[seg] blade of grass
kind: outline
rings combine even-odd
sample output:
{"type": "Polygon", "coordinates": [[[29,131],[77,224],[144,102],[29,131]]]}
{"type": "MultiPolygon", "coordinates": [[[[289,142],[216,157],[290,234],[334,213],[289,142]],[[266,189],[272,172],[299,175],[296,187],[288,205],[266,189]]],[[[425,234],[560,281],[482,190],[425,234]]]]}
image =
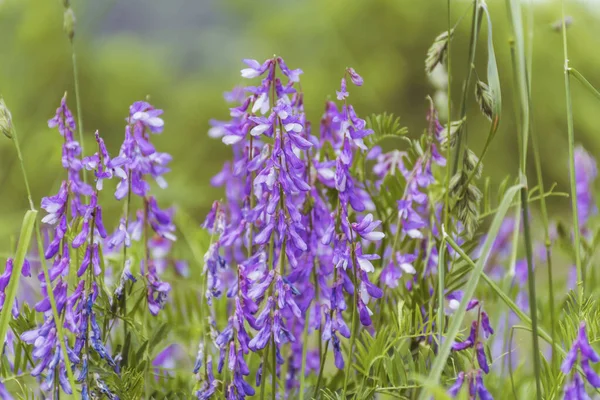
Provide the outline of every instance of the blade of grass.
{"type": "MultiPolygon", "coordinates": [[[[532,322],[530,317],[522,311],[520,307],[488,276],[484,273],[482,273],[482,278],[494,293],[508,307],[527,325],[529,331],[531,331],[532,322]]],[[[448,237],[445,238],[447,242],[472,269],[476,269],[476,264],[460,247],[455,241],[448,237]]],[[[548,343],[552,345],[552,337],[542,328],[538,328],[538,336],[548,343]]],[[[556,352],[564,356],[567,354],[566,350],[558,343],[552,346],[556,352]]]]}
{"type": "Polygon", "coordinates": [[[438,344],[441,345],[442,343],[442,339],[444,323],[444,287],[446,267],[445,259],[446,245],[446,241],[443,237],[439,248],[438,269],[438,309],[437,314],[438,336],[438,344]]]}
{"type": "MultiPolygon", "coordinates": [[[[52,288],[52,283],[50,279],[46,258],[41,257],[41,263],[46,283],[47,291],[51,307],[54,320],[60,322],[55,324],[58,338],[62,351],[63,361],[64,361],[68,379],[72,389],[74,392],[76,389],[76,384],[67,350],[64,332],[62,323],[60,323],[61,319],[57,307],[56,302],[52,288]]],[[[36,236],[38,249],[43,249],[43,241],[39,221],[36,224],[36,236]]]]}
{"type": "MultiPolygon", "coordinates": [[[[476,54],[477,40],[479,33],[481,14],[479,0],[473,0],[473,14],[471,28],[469,54],[468,70],[463,91],[460,113],[460,120],[465,119],[467,112],[467,101],[474,63],[476,54]]],[[[463,154],[467,139],[467,124],[465,120],[461,129],[457,132],[456,145],[456,151],[454,155],[452,170],[452,175],[456,174],[462,159],[463,154]]]]}
{"type": "Polygon", "coordinates": [[[484,147],[476,165],[467,180],[465,187],[466,188],[477,173],[483,160],[496,133],[499,125],[501,110],[501,93],[499,75],[493,42],[491,18],[485,2],[479,6],[486,17],[488,30],[487,35],[487,49],[488,53],[487,68],[487,74],[488,86],[491,94],[492,102],[492,107],[491,126],[484,147]]]}
{"type": "Polygon", "coordinates": [[[574,244],[573,248],[575,257],[575,262],[577,270],[578,291],[578,302],[581,308],[583,301],[585,274],[581,260],[580,251],[580,237],[578,207],[578,197],[576,189],[575,164],[574,147],[574,136],[573,115],[570,82],[568,50],[566,30],[565,11],[565,1],[561,1],[562,9],[562,31],[564,62],[564,75],[566,99],[567,123],[568,139],[569,161],[569,173],[571,193],[571,203],[573,223],[574,239],[574,244]]]}
{"type": "Polygon", "coordinates": [[[583,84],[590,92],[591,93],[600,100],[600,92],[583,76],[580,72],[573,68],[568,68],[567,70],[569,74],[570,74],[583,84]]]}
{"type": "Polygon", "coordinates": [[[0,338],[5,339],[12,313],[12,309],[16,296],[24,261],[29,248],[37,215],[37,211],[32,210],[28,210],[23,219],[18,243],[13,264],[13,269],[8,286],[6,290],[6,296],[2,311],[0,311],[0,338]]]}
{"type": "MultiPolygon", "coordinates": [[[[450,353],[452,345],[462,325],[466,312],[467,304],[473,296],[485,265],[488,259],[495,239],[506,214],[509,209],[513,199],[517,192],[522,189],[523,185],[519,184],[508,189],[501,203],[498,211],[492,223],[482,249],[481,256],[478,260],[468,281],[464,290],[464,297],[453,317],[449,327],[448,332],[437,356],[431,368],[428,380],[432,385],[438,383],[443,370],[450,353]]],[[[424,390],[419,397],[422,400],[427,399],[427,394],[424,390]]],[[[444,231],[443,236],[446,240],[451,239],[444,231]]]]}
{"type": "MultiPolygon", "coordinates": [[[[34,223],[38,249],[41,253],[43,248],[43,242],[40,224],[36,221],[37,213],[35,209],[28,179],[22,155],[18,138],[18,134],[15,126],[13,123],[12,132],[13,142],[20,161],[20,165],[24,183],[27,193],[30,206],[29,212],[34,213],[34,223]]],[[[56,326],[58,336],[63,352],[63,358],[69,382],[73,391],[77,389],[70,361],[65,344],[65,340],[63,332],[63,328],[61,323],[57,323],[56,326]]],[[[46,260],[44,257],[39,257],[41,262],[48,289],[48,297],[52,307],[54,321],[61,321],[57,308],[48,271],[46,260]]],[[[19,265],[23,266],[21,261],[19,265]]],[[[67,395],[68,398],[72,397],[67,395]]]]}
{"type": "MultiPolygon", "coordinates": [[[[542,217],[546,255],[546,267],[548,278],[548,292],[550,312],[552,344],[556,346],[555,296],[554,298],[554,283],[552,267],[552,259],[551,244],[549,228],[549,220],[545,197],[543,196],[545,192],[540,151],[538,146],[536,133],[534,129],[533,119],[533,115],[530,115],[530,120],[531,141],[534,157],[536,176],[538,183],[540,195],[540,209],[542,217]]],[[[528,14],[528,33],[529,41],[528,45],[527,64],[528,91],[529,109],[533,106],[531,85],[533,77],[533,47],[534,25],[534,8],[531,0],[530,0],[528,14]]],[[[552,368],[557,372],[559,367],[556,352],[552,352],[552,368]]]]}
{"type": "MultiPolygon", "coordinates": [[[[529,82],[527,67],[521,7],[522,2],[514,0],[506,0],[510,26],[512,33],[514,46],[511,46],[511,51],[513,70],[515,81],[515,91],[519,93],[519,98],[520,111],[517,115],[520,135],[519,144],[521,158],[519,162],[519,174],[522,182],[526,182],[526,172],[528,145],[530,130],[530,105],[529,82]]],[[[541,366],[539,348],[537,312],[536,286],[534,280],[532,253],[532,245],[528,204],[528,187],[524,185],[521,191],[521,203],[524,232],[523,237],[525,246],[528,275],[529,300],[531,312],[532,326],[533,359],[536,390],[536,396],[537,400],[542,400],[541,375],[541,366]]]]}

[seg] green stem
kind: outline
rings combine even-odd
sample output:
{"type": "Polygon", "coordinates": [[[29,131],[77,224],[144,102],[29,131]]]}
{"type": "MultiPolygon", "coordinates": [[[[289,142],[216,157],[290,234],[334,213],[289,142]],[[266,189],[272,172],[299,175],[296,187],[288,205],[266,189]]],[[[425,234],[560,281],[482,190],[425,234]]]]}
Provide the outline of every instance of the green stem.
{"type": "MultiPolygon", "coordinates": [[[[520,2],[516,4],[515,0],[507,0],[507,9],[509,13],[509,19],[514,39],[515,47],[513,65],[516,66],[514,73],[516,78],[516,88],[519,94],[520,114],[520,126],[521,138],[520,142],[521,156],[519,164],[520,177],[522,181],[526,181],[526,173],[528,142],[530,131],[530,87],[526,61],[525,46],[520,2]]],[[[532,244],[529,214],[527,184],[521,190],[521,202],[524,231],[523,235],[527,260],[528,276],[529,297],[532,325],[533,359],[536,389],[536,396],[538,400],[542,400],[541,371],[541,366],[539,349],[536,290],[532,256],[532,244]]]]}
{"type": "Polygon", "coordinates": [[[275,337],[273,333],[272,338],[272,343],[273,349],[271,361],[272,371],[272,400],[276,400],[277,388],[277,367],[276,358],[277,360],[276,353],[277,353],[276,348],[275,337]]]}
{"type": "Polygon", "coordinates": [[[521,191],[522,215],[524,230],[525,252],[526,252],[528,275],[529,297],[532,326],[533,356],[534,371],[536,379],[536,392],[538,400],[542,400],[542,392],[540,376],[541,376],[541,369],[540,354],[538,334],[537,308],[536,287],[533,266],[533,262],[531,234],[527,197],[527,189],[525,186],[521,191]]]}
{"type": "Polygon", "coordinates": [[[568,72],[572,75],[584,85],[594,96],[600,100],[600,91],[597,90],[584,76],[575,69],[573,68],[568,68],[568,72]]]}
{"type": "MultiPolygon", "coordinates": [[[[448,103],[447,118],[448,134],[450,131],[450,125],[452,118],[451,108],[452,104],[451,97],[451,85],[452,81],[451,64],[451,50],[452,38],[451,33],[452,29],[451,24],[451,0],[447,0],[447,15],[448,37],[447,62],[448,84],[447,91],[448,103]]],[[[445,187],[443,217],[443,226],[448,228],[450,200],[450,169],[448,165],[446,165],[445,187]]],[[[449,163],[451,156],[451,150],[450,141],[448,140],[446,151],[446,162],[449,163]]]]}
{"type": "MultiPolygon", "coordinates": [[[[61,345],[63,356],[63,361],[64,361],[68,379],[72,389],[74,391],[76,387],[76,382],[74,377],[70,360],[68,356],[64,334],[63,326],[59,323],[55,324],[60,345],[61,345]]],[[[52,288],[52,282],[51,282],[45,257],[41,257],[41,263],[46,283],[48,296],[51,305],[54,321],[60,321],[60,318],[52,288]]],[[[36,222],[36,234],[38,249],[43,249],[43,241],[39,222],[36,222]]]]}
{"type": "MultiPolygon", "coordinates": [[[[265,389],[267,365],[269,358],[270,342],[268,342],[263,355],[262,364],[261,390],[260,399],[264,400],[265,393],[265,389]]],[[[269,256],[268,260],[272,265],[275,269],[274,260],[274,239],[275,235],[273,233],[270,238],[269,249],[269,256]]],[[[269,296],[273,295],[273,285],[271,285],[269,289],[269,296]]],[[[270,313],[272,319],[272,309],[270,313]]],[[[275,370],[273,370],[273,375],[275,375],[275,370]]],[[[273,352],[275,353],[275,348],[273,348],[273,352]]]]}
{"type": "Polygon", "coordinates": [[[569,63],[567,41],[565,15],[565,7],[564,0],[562,0],[562,31],[564,62],[564,72],[566,99],[567,121],[569,158],[569,169],[571,196],[572,215],[573,219],[574,241],[575,243],[573,248],[575,255],[575,261],[577,270],[578,290],[578,302],[581,308],[583,301],[583,295],[585,287],[585,272],[582,266],[580,251],[580,242],[579,219],[577,202],[578,198],[576,188],[575,168],[574,145],[574,138],[573,115],[570,85],[569,63]]]}
{"type": "MultiPolygon", "coordinates": [[[[479,5],[479,0],[473,0],[473,13],[470,38],[469,57],[467,75],[464,86],[460,112],[460,119],[465,119],[467,113],[467,102],[470,84],[476,52],[477,40],[479,29],[479,24],[481,13],[479,5]]],[[[466,145],[467,137],[467,122],[464,120],[462,127],[457,131],[456,153],[455,151],[452,171],[452,175],[456,174],[463,154],[463,149],[466,145]]],[[[448,133],[450,129],[450,121],[448,121],[448,133]]]]}
{"type": "Polygon", "coordinates": [[[358,277],[356,267],[355,256],[355,247],[353,243],[352,248],[352,263],[354,279],[354,285],[353,300],[352,313],[351,332],[350,345],[348,355],[342,394],[342,399],[346,399],[346,394],[349,377],[352,366],[352,362],[355,339],[356,339],[357,328],[356,324],[357,318],[358,290],[358,277]]]}
{"type": "Polygon", "coordinates": [[[437,314],[438,336],[438,345],[441,346],[442,342],[443,331],[444,323],[444,289],[445,275],[446,265],[444,256],[446,251],[446,245],[445,240],[443,237],[439,248],[438,269],[438,309],[437,314]]]}
{"type": "Polygon", "coordinates": [[[263,400],[265,399],[265,392],[266,384],[265,386],[266,378],[266,371],[267,371],[266,367],[270,349],[270,343],[268,343],[264,351],[262,365],[261,387],[260,388],[260,399],[263,400]]]}
{"type": "MultiPolygon", "coordinates": [[[[306,362],[308,347],[308,330],[309,322],[306,318],[304,325],[302,344],[303,346],[302,360],[301,369],[299,395],[300,400],[304,400],[305,382],[305,378],[306,362]]],[[[308,312],[307,315],[308,317],[308,312]]]]}
{"type": "MultiPolygon", "coordinates": [[[[306,365],[307,352],[308,350],[309,334],[308,330],[309,324],[308,317],[309,319],[309,313],[307,309],[305,319],[302,344],[303,344],[303,350],[300,380],[300,384],[299,395],[300,400],[304,400],[305,385],[306,365]]],[[[312,277],[314,282],[313,282],[315,289],[315,300],[316,304],[320,304],[319,301],[319,284],[316,269],[317,267],[316,258],[313,261],[312,277]]],[[[319,342],[321,342],[321,338],[319,335],[319,342]]],[[[311,216],[311,226],[312,224],[312,214],[311,216]]]]}
{"type": "MultiPolygon", "coordinates": [[[[249,235],[247,253],[249,259],[252,255],[253,245],[253,232],[254,224],[250,222],[249,235]]],[[[250,210],[253,210],[255,206],[254,185],[255,184],[251,184],[250,201],[250,210]]],[[[254,136],[250,135],[249,144],[249,160],[253,160],[253,137],[254,136]]],[[[255,173],[251,171],[251,182],[254,182],[255,173]]]]}
{"type": "MultiPolygon", "coordinates": [[[[540,200],[540,207],[545,238],[546,258],[548,281],[548,292],[550,312],[552,342],[554,346],[556,343],[556,339],[555,302],[553,280],[551,245],[551,241],[549,233],[549,218],[545,199],[543,195],[540,200]]],[[[545,193],[540,152],[537,141],[537,136],[533,129],[533,124],[531,124],[532,129],[531,140],[533,151],[535,164],[536,174],[540,192],[542,195],[545,193]]],[[[558,359],[556,356],[555,352],[552,352],[552,365],[554,370],[558,370],[558,359]]]]}
{"type": "MultiPolygon", "coordinates": [[[[76,100],[77,118],[77,125],[80,145],[81,147],[81,153],[84,154],[84,145],[83,124],[82,111],[80,95],[79,83],[78,67],[75,50],[75,46],[71,40],[72,52],[72,61],[74,84],[75,96],[76,100]]],[[[87,183],[86,170],[85,172],[85,168],[83,174],[84,183],[87,183]]]]}
{"type": "MultiPolygon", "coordinates": [[[[50,279],[46,259],[41,255],[40,259],[46,282],[49,301],[50,301],[58,337],[63,353],[63,360],[65,364],[68,379],[72,389],[75,390],[76,386],[75,379],[73,374],[70,360],[67,352],[63,328],[60,322],[60,316],[56,304],[52,288],[52,283],[50,279]]],[[[33,201],[29,182],[24,163],[24,161],[20,147],[17,131],[13,123],[12,131],[13,141],[19,160],[24,183],[26,188],[30,209],[35,212],[35,207],[33,201]]],[[[40,224],[37,220],[35,225],[38,248],[41,254],[43,254],[43,243],[40,224]]]]}
{"type": "MultiPolygon", "coordinates": [[[[17,131],[13,123],[12,129],[12,133],[13,141],[17,154],[19,161],[24,183],[26,188],[30,210],[35,210],[34,202],[33,201],[30,187],[28,177],[26,171],[22,154],[19,143],[17,131]]],[[[39,257],[42,258],[44,257],[39,257]]]]}
{"type": "MultiPolygon", "coordinates": [[[[128,192],[127,201],[125,207],[125,230],[127,235],[128,229],[131,198],[131,170],[128,173],[128,184],[129,188],[128,192]]],[[[121,274],[117,276],[117,279],[121,279],[121,277],[125,269],[127,262],[127,246],[125,242],[123,244],[123,265],[122,269],[121,274]]],[[[123,299],[122,301],[123,307],[122,309],[123,315],[125,318],[127,311],[127,291],[124,287],[123,294],[123,299]]],[[[128,330],[127,328],[128,324],[124,322],[123,327],[123,333],[124,335],[123,340],[125,341],[127,337],[128,330]]]]}
{"type": "Polygon", "coordinates": [[[320,367],[317,382],[314,391],[313,395],[313,399],[318,399],[319,391],[322,380],[324,370],[324,366],[327,358],[329,344],[330,340],[328,340],[325,344],[324,350],[320,361],[320,367]]]}
{"type": "MultiPolygon", "coordinates": [[[[86,287],[84,299],[87,301],[91,293],[92,289],[92,284],[94,276],[93,270],[93,266],[90,264],[87,271],[87,279],[88,281],[86,287]]],[[[89,234],[89,238],[90,242],[88,245],[88,250],[93,253],[94,240],[95,218],[96,209],[94,209],[91,214],[91,222],[89,234]]],[[[87,315],[87,323],[85,349],[85,354],[88,358],[88,360],[91,360],[89,348],[91,326],[91,315],[87,315]]],[[[87,386],[90,387],[90,375],[86,374],[86,380],[87,386]]]]}

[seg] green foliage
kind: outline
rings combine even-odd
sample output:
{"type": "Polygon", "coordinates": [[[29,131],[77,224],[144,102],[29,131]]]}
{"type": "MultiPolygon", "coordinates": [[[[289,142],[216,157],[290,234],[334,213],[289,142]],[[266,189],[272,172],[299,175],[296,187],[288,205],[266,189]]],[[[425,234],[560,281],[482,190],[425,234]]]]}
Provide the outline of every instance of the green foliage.
{"type": "MultiPolygon", "coordinates": [[[[143,276],[125,286],[127,302],[112,302],[116,279],[98,278],[100,293],[94,308],[103,324],[104,341],[124,360],[119,375],[94,355],[92,370],[122,399],[156,398],[187,399],[199,384],[191,372],[199,338],[214,339],[215,332],[226,324],[226,302],[218,302],[215,326],[209,325],[205,296],[204,255],[215,238],[199,226],[196,216],[203,215],[218,192],[208,186],[208,177],[219,169],[224,155],[219,144],[204,138],[209,116],[220,116],[215,99],[227,84],[223,77],[238,69],[239,49],[244,48],[244,56],[287,52],[315,78],[306,80],[307,95],[323,98],[334,91],[344,64],[352,63],[366,78],[365,95],[356,97],[360,114],[387,109],[403,115],[402,121],[392,113],[373,114],[366,123],[375,133],[364,140],[368,148],[398,149],[405,168],[410,170],[431,145],[432,131],[414,139],[403,125],[422,126],[422,100],[430,88],[414,83],[424,81],[422,64],[414,62],[414,53],[424,54],[431,37],[445,25],[438,1],[416,6],[410,1],[379,0],[361,4],[333,4],[325,6],[315,0],[299,5],[247,5],[231,0],[216,5],[214,13],[228,12],[226,24],[202,26],[202,34],[211,39],[194,44],[210,55],[220,45],[230,19],[236,22],[235,34],[243,30],[249,38],[235,40],[231,52],[236,61],[221,59],[193,66],[198,72],[170,63],[175,52],[189,53],[190,45],[165,49],[168,37],[142,41],[125,33],[109,34],[78,24],[78,49],[82,62],[82,89],[86,126],[99,127],[106,134],[108,146],[114,148],[122,136],[122,121],[131,100],[145,97],[148,90],[170,115],[169,132],[161,139],[175,158],[172,189],[162,196],[179,204],[176,222],[180,239],[176,255],[191,261],[189,277],[166,273],[173,287],[169,305],[159,318],[147,317],[146,291],[143,276]],[[151,366],[157,354],[176,342],[186,356],[172,369],[151,366]],[[282,28],[300,18],[308,24],[301,31],[282,28]],[[396,33],[398,19],[406,20],[402,36],[396,33]],[[366,28],[376,20],[379,29],[366,28]]],[[[427,191],[433,201],[439,201],[449,189],[452,213],[467,229],[463,235],[453,226],[443,227],[454,253],[445,252],[446,238],[426,238],[443,250],[438,267],[448,265],[448,270],[427,282],[417,279],[409,291],[406,277],[397,288],[387,289],[384,297],[375,307],[376,335],[361,330],[349,360],[351,375],[347,395],[352,399],[413,398],[430,394],[443,400],[458,371],[471,371],[473,354],[448,353],[453,338],[464,338],[464,302],[475,294],[501,317],[506,306],[521,319],[522,330],[531,330],[531,318],[516,305],[513,281],[496,283],[485,273],[487,252],[508,209],[519,205],[511,178],[502,179],[508,171],[513,175],[518,156],[514,148],[514,123],[505,117],[500,128],[501,89],[510,77],[510,59],[506,45],[498,48],[498,59],[492,41],[492,19],[484,2],[478,2],[487,20],[487,77],[475,83],[475,101],[465,109],[467,117],[446,122],[441,133],[443,154],[469,122],[469,132],[485,132],[489,124],[473,112],[476,106],[491,123],[488,135],[471,135],[458,173],[448,183],[434,167],[435,182],[427,191]],[[462,289],[467,293],[458,313],[450,317],[444,315],[445,294],[462,289]],[[480,242],[476,229],[494,214],[480,257],[475,256],[480,242]],[[486,178],[478,185],[489,144],[498,131],[494,152],[486,156],[486,178]],[[445,337],[439,350],[438,335],[445,337]],[[487,287],[477,284],[480,275],[487,287]]],[[[26,152],[29,159],[57,161],[56,146],[48,146],[48,133],[43,125],[64,88],[70,89],[70,51],[60,31],[60,5],[7,2],[0,4],[6,46],[0,51],[7,62],[0,66],[0,87],[15,104],[14,115],[23,121],[26,152]]],[[[545,99],[545,107],[532,107],[532,120],[545,139],[541,143],[546,178],[559,182],[543,192],[536,186],[529,188],[527,202],[553,197],[553,214],[563,214],[565,193],[555,190],[565,183],[562,131],[563,119],[555,110],[563,106],[562,91],[551,85],[561,73],[560,68],[540,68],[533,82],[532,98],[545,99]]],[[[0,338],[10,329],[14,337],[14,359],[2,354],[0,373],[17,398],[30,399],[39,397],[27,383],[36,381],[28,373],[33,367],[32,348],[18,337],[41,322],[27,305],[15,320],[8,317],[17,292],[18,279],[11,279],[0,323],[0,338]]],[[[600,240],[600,229],[593,227],[581,240],[582,261],[589,271],[593,294],[579,304],[575,292],[568,295],[559,314],[558,347],[573,342],[580,322],[586,320],[592,344],[596,347],[600,331],[600,316],[595,295],[597,250],[600,240]]],[[[353,172],[371,195],[388,240],[393,240],[398,200],[404,196],[408,182],[400,173],[385,175],[378,188],[371,184],[373,175],[366,152],[357,157],[353,172]]],[[[581,58],[581,72],[568,70],[595,98],[600,96],[589,78],[599,55],[588,52],[598,28],[580,12],[583,21],[572,26],[579,38],[572,46],[572,58],[581,58]]],[[[444,69],[450,40],[465,40],[467,24],[459,24],[438,36],[427,52],[426,74],[444,69]]],[[[582,140],[590,143],[594,154],[597,107],[583,99],[574,111],[582,140]]],[[[6,189],[1,235],[8,239],[22,214],[22,192],[6,189]]],[[[541,381],[547,398],[559,397],[568,379],[543,357],[541,381]]],[[[547,245],[558,253],[560,273],[573,257],[572,228],[559,223],[558,238],[547,245]]],[[[56,186],[57,170],[37,167],[33,182],[36,204],[56,186]]],[[[16,187],[15,158],[1,143],[2,171],[0,178],[3,187],[16,187]]],[[[522,362],[512,374],[518,399],[527,397],[532,389],[532,374],[522,362]]],[[[338,389],[344,376],[328,368],[326,381],[320,392],[321,399],[346,400],[338,389]]],[[[16,267],[22,266],[33,226],[26,216],[18,243],[16,267]]],[[[558,39],[536,22],[535,46],[555,47],[558,39]]],[[[494,373],[486,377],[487,386],[508,397],[508,377],[494,373]]],[[[533,65],[561,65],[560,56],[535,49],[533,65]]],[[[120,254],[102,255],[102,270],[120,271],[125,261],[120,254]]],[[[431,256],[431,248],[414,262],[417,277],[423,277],[431,256]]],[[[541,303],[540,337],[549,342],[546,304],[541,303]]],[[[0,130],[10,137],[11,113],[0,109],[0,130]]],[[[421,243],[404,237],[398,239],[397,248],[412,253],[421,243]]],[[[536,5],[533,11],[542,21],[555,14],[550,5],[536,5]]],[[[507,28],[500,17],[493,25],[496,38],[506,38],[507,28]]],[[[136,266],[144,256],[144,249],[137,245],[128,255],[136,266]]],[[[90,4],[76,9],[84,22],[96,13],[90,4]]],[[[80,232],[82,221],[78,221],[66,232],[69,241],[80,232]]],[[[522,359],[530,349],[519,341],[514,356],[522,359]]],[[[330,146],[323,149],[320,157],[334,160],[336,151],[330,146]]],[[[259,356],[250,359],[251,378],[257,372],[259,356]]],[[[73,257],[81,261],[86,249],[72,249],[73,257]]],[[[376,280],[385,266],[383,260],[376,267],[376,280]]],[[[312,394],[314,381],[308,380],[306,393],[312,394]]],[[[117,215],[121,210],[107,208],[107,216],[117,215]]],[[[321,110],[316,106],[308,112],[316,117],[321,110]]],[[[453,92],[462,77],[458,74],[452,85],[453,92]]],[[[225,397],[220,383],[216,398],[225,397]]],[[[464,70],[464,56],[455,66],[464,70]]],[[[561,347],[554,350],[559,358],[565,350],[561,347]]],[[[69,285],[76,283],[76,276],[69,276],[69,285]]],[[[468,398],[465,388],[457,398],[468,398]]],[[[538,272],[545,264],[536,262],[538,272]]],[[[97,385],[91,388],[100,397],[97,385]]]]}
{"type": "Polygon", "coordinates": [[[2,311],[0,311],[0,338],[6,337],[10,321],[13,306],[17,292],[22,269],[24,264],[26,253],[28,252],[35,224],[36,224],[37,211],[32,210],[27,211],[23,219],[18,245],[13,263],[13,271],[5,293],[2,311]]]}

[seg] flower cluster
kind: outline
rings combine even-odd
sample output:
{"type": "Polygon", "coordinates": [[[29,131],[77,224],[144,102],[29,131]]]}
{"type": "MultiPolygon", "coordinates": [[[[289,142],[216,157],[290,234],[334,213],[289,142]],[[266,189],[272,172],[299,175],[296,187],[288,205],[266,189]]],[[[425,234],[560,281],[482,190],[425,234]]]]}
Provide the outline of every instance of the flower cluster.
{"type": "MultiPolygon", "coordinates": [[[[479,368],[468,373],[462,372],[459,373],[455,382],[448,390],[448,394],[453,397],[457,396],[466,378],[469,386],[469,392],[473,396],[478,395],[481,400],[487,400],[493,398],[483,384],[482,372],[488,374],[490,371],[483,340],[488,338],[495,332],[490,324],[489,318],[486,312],[481,310],[480,303],[475,299],[471,299],[468,304],[467,310],[478,309],[478,317],[472,323],[469,335],[467,339],[461,342],[455,342],[452,346],[452,350],[456,352],[463,351],[470,348],[475,349],[476,357],[479,368]]],[[[458,294],[459,297],[453,297],[450,301],[462,301],[462,296],[458,294]]]]}
{"type": "MultiPolygon", "coordinates": [[[[580,355],[580,364],[587,382],[595,388],[600,388],[600,378],[590,365],[590,362],[596,362],[600,361],[600,357],[591,346],[588,340],[586,330],[586,322],[581,322],[576,339],[574,340],[570,349],[561,366],[561,371],[567,375],[571,372],[580,355]]],[[[574,372],[572,382],[565,387],[565,399],[569,400],[589,398],[586,393],[584,384],[577,372],[574,372]]]]}
{"type": "MultiPolygon", "coordinates": [[[[44,258],[51,261],[51,266],[38,274],[42,297],[33,308],[44,317],[42,324],[21,334],[20,340],[33,346],[32,356],[35,363],[30,375],[40,378],[42,391],[58,390],[58,384],[65,393],[74,393],[73,383],[81,383],[81,397],[86,399],[102,393],[110,398],[117,398],[99,374],[89,375],[92,359],[100,360],[116,374],[120,374],[119,355],[115,356],[106,341],[109,332],[102,332],[101,326],[108,326],[110,317],[99,312],[95,305],[100,294],[98,280],[100,276],[110,276],[112,265],[105,263],[105,255],[123,248],[123,267],[116,286],[114,300],[124,297],[127,282],[137,280],[136,273],[131,271],[131,258],[127,256],[127,248],[135,241],[143,242],[144,254],[140,264],[140,273],[147,285],[146,296],[149,313],[156,315],[164,305],[170,288],[169,284],[160,280],[159,275],[170,263],[169,254],[174,237],[173,211],[159,208],[156,198],[150,195],[150,177],[161,187],[167,186],[163,176],[168,170],[167,165],[171,158],[168,154],[157,152],[149,139],[149,133],[161,133],[164,123],[159,116],[163,111],[155,109],[147,102],[136,102],[131,106],[123,144],[118,157],[111,157],[99,133],[94,134],[98,150],[91,156],[83,156],[80,144],[74,138],[75,122],[64,97],[54,117],[48,121],[49,128],[57,128],[63,138],[62,153],[62,165],[66,173],[57,193],[42,199],[41,206],[46,213],[41,222],[52,229],[44,247],[40,251],[44,258]],[[126,212],[115,232],[109,235],[105,227],[99,193],[104,189],[104,180],[118,179],[115,196],[118,201],[127,197],[126,212]],[[142,206],[133,221],[129,221],[129,211],[132,200],[130,193],[140,197],[142,206]],[[87,184],[86,174],[93,171],[94,185],[87,184]],[[72,371],[67,370],[67,365],[71,365],[72,371]]],[[[0,277],[0,305],[4,304],[5,290],[12,275],[13,260],[9,259],[4,272],[0,277]]],[[[31,276],[30,264],[26,261],[22,269],[23,276],[31,276]]],[[[184,271],[184,265],[174,262],[179,271],[184,271]]]]}
{"type": "MultiPolygon", "coordinates": [[[[231,109],[231,120],[227,122],[214,121],[209,134],[232,146],[234,158],[212,182],[225,187],[227,202],[214,204],[204,224],[214,237],[205,256],[206,299],[210,308],[213,299],[226,292],[231,301],[233,313],[227,326],[215,339],[220,355],[217,370],[221,372],[227,358],[233,378],[225,390],[227,398],[245,398],[255,391],[243,378],[250,372],[243,357],[250,352],[275,352],[275,365],[271,365],[271,372],[278,375],[283,364],[289,362],[285,383],[288,390],[297,386],[305,343],[296,340],[307,328],[311,332],[319,330],[323,341],[332,344],[336,366],[344,368],[339,335],[349,338],[352,332],[342,315],[347,308],[346,294],[352,297],[352,310],[364,326],[371,326],[371,312],[367,306],[369,299],[382,297],[382,292],[367,276],[375,270],[371,262],[379,256],[362,251],[384,237],[377,229],[380,224],[371,214],[363,214],[370,202],[365,191],[355,179],[352,170],[355,152],[367,150],[362,138],[372,133],[348,102],[347,79],[360,86],[364,81],[353,69],[347,68],[337,99],[344,103],[341,108],[329,101],[321,123],[320,138],[313,136],[304,112],[303,96],[299,89],[300,70],[291,70],[279,56],[261,63],[254,60],[244,60],[248,67],[241,71],[244,78],[262,78],[260,85],[245,87],[246,98],[237,91],[228,98],[241,104],[231,109]],[[330,194],[338,199],[333,207],[327,200],[330,194]]],[[[202,385],[197,394],[200,399],[214,391],[209,370],[201,373],[202,385]]],[[[258,385],[264,384],[262,373],[270,360],[264,357],[256,379],[258,385]]],[[[195,370],[200,371],[205,354],[204,337],[195,370]]],[[[312,369],[318,367],[320,355],[310,352],[312,369]]]]}

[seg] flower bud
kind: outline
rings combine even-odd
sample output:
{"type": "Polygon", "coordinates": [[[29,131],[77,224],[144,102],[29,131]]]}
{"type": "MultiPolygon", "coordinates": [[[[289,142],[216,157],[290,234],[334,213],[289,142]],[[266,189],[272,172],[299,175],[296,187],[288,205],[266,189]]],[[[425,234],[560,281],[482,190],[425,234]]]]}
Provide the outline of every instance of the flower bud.
{"type": "Polygon", "coordinates": [[[63,27],[65,32],[71,41],[73,39],[75,32],[75,26],[76,22],[75,15],[72,9],[72,8],[69,7],[65,9],[64,16],[64,22],[63,27]]]}
{"type": "Polygon", "coordinates": [[[12,138],[11,132],[12,130],[12,123],[11,114],[6,105],[3,99],[0,96],[0,130],[4,135],[10,139],[12,138]]]}

